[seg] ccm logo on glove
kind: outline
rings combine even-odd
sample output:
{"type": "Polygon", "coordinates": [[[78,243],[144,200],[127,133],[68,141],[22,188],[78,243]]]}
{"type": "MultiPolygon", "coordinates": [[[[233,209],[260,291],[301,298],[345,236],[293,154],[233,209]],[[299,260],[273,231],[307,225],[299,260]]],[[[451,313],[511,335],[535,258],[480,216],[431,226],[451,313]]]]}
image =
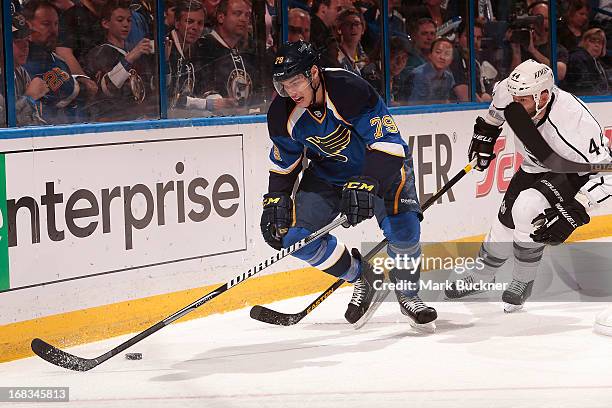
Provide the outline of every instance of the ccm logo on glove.
{"type": "Polygon", "coordinates": [[[369,184],[362,182],[354,181],[350,181],[345,184],[345,188],[347,189],[356,190],[363,190],[371,192],[375,192],[376,186],[375,184],[369,184]]]}

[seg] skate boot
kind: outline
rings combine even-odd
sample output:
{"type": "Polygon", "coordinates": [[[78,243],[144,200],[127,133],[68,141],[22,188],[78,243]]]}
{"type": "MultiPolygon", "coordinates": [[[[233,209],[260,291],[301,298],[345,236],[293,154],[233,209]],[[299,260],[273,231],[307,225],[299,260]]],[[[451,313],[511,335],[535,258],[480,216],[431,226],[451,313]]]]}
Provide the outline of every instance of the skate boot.
{"type": "Polygon", "coordinates": [[[363,326],[373,314],[387,294],[389,290],[382,288],[379,290],[374,290],[375,282],[377,287],[384,282],[384,274],[376,274],[371,264],[363,260],[361,255],[357,249],[352,249],[352,256],[358,260],[361,264],[361,275],[354,283],[354,288],[353,295],[348,305],[345,313],[345,317],[348,322],[354,325],[357,329],[363,326]]]}
{"type": "Polygon", "coordinates": [[[435,309],[426,305],[420,298],[418,295],[412,297],[408,297],[399,292],[396,292],[397,297],[400,307],[401,313],[409,318],[411,326],[417,330],[428,333],[434,333],[436,328],[435,321],[437,318],[437,313],[435,309]]]}
{"type": "Polygon", "coordinates": [[[511,313],[522,309],[526,299],[530,297],[534,281],[523,282],[513,279],[509,286],[502,294],[502,300],[504,303],[504,313],[511,313]]]}
{"type": "Polygon", "coordinates": [[[477,294],[486,292],[486,290],[481,289],[483,283],[495,283],[495,276],[491,280],[487,282],[473,274],[469,274],[461,279],[457,279],[449,285],[451,287],[445,289],[445,295],[447,300],[454,300],[477,294]]]}

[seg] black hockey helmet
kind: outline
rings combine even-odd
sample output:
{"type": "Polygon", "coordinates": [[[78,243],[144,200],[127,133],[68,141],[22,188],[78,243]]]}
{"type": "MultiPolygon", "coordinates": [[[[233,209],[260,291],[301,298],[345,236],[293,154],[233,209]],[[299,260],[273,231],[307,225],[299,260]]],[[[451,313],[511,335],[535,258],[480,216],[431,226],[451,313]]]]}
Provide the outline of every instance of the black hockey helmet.
{"type": "Polygon", "coordinates": [[[281,96],[286,97],[288,96],[281,82],[298,75],[303,74],[306,78],[310,79],[311,75],[311,67],[318,64],[319,58],[319,54],[312,45],[302,40],[294,42],[285,42],[279,49],[276,55],[273,67],[273,82],[276,90],[281,96]]]}

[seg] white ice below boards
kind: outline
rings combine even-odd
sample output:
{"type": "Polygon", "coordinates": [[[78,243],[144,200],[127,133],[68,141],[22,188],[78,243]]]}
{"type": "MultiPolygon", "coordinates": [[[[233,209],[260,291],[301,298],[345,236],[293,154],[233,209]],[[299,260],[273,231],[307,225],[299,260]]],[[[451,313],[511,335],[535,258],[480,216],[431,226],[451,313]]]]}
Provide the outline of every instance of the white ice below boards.
{"type": "MultiPolygon", "coordinates": [[[[503,314],[501,303],[433,302],[439,313],[436,334],[429,335],[413,331],[395,302],[385,302],[368,324],[358,331],[344,321],[343,313],[352,288],[342,288],[299,324],[288,327],[272,326],[249,319],[249,308],[169,326],[135,346],[133,351],[144,354],[141,361],[129,361],[118,356],[86,373],[71,372],[51,365],[37,357],[1,364],[1,386],[70,386],[70,403],[61,406],[95,408],[254,407],[282,408],[297,407],[471,407],[539,407],[610,407],[612,403],[612,338],[593,332],[594,317],[609,305],[604,303],[559,302],[529,302],[523,311],[516,314],[503,314]]],[[[130,337],[125,336],[68,349],[83,358],[99,355],[130,337]]],[[[296,311],[313,299],[312,295],[271,304],[275,310],[296,311]]],[[[41,407],[25,403],[18,407],[41,407]]]]}

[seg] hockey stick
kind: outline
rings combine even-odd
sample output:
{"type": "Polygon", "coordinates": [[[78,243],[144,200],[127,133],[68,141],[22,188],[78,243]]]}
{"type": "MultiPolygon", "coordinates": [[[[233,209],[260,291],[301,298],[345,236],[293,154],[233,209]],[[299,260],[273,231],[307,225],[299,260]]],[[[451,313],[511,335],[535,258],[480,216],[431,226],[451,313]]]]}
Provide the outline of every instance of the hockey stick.
{"type": "MultiPolygon", "coordinates": [[[[606,172],[612,172],[612,162],[602,163],[579,163],[568,160],[562,157],[552,149],[542,136],[530,117],[521,104],[512,101],[504,110],[504,115],[506,120],[518,138],[523,144],[530,155],[538,161],[555,173],[606,172]]],[[[606,145],[600,147],[607,149],[606,145]]]]}
{"type": "Polygon", "coordinates": [[[335,228],[339,226],[347,220],[346,216],[342,216],[326,226],[288,247],[281,249],[278,253],[244,273],[235,277],[221,286],[187,306],[98,357],[92,359],[82,358],[66,352],[38,338],[32,339],[31,346],[34,353],[45,360],[57,366],[76,371],[88,371],[142,340],[166,326],[203,305],[214,298],[289,255],[328,233],[335,228]]]}
{"type": "MultiPolygon", "coordinates": [[[[277,325],[288,326],[296,324],[300,321],[343,284],[345,280],[339,279],[314,300],[303,310],[297,313],[291,314],[282,313],[260,305],[256,305],[251,308],[250,314],[251,318],[266,323],[277,325]]],[[[476,162],[473,161],[461,170],[438,191],[422,205],[422,211],[426,210],[437,200],[473,169],[476,162]]],[[[382,250],[387,244],[386,237],[362,258],[367,262],[382,250]]]]}

